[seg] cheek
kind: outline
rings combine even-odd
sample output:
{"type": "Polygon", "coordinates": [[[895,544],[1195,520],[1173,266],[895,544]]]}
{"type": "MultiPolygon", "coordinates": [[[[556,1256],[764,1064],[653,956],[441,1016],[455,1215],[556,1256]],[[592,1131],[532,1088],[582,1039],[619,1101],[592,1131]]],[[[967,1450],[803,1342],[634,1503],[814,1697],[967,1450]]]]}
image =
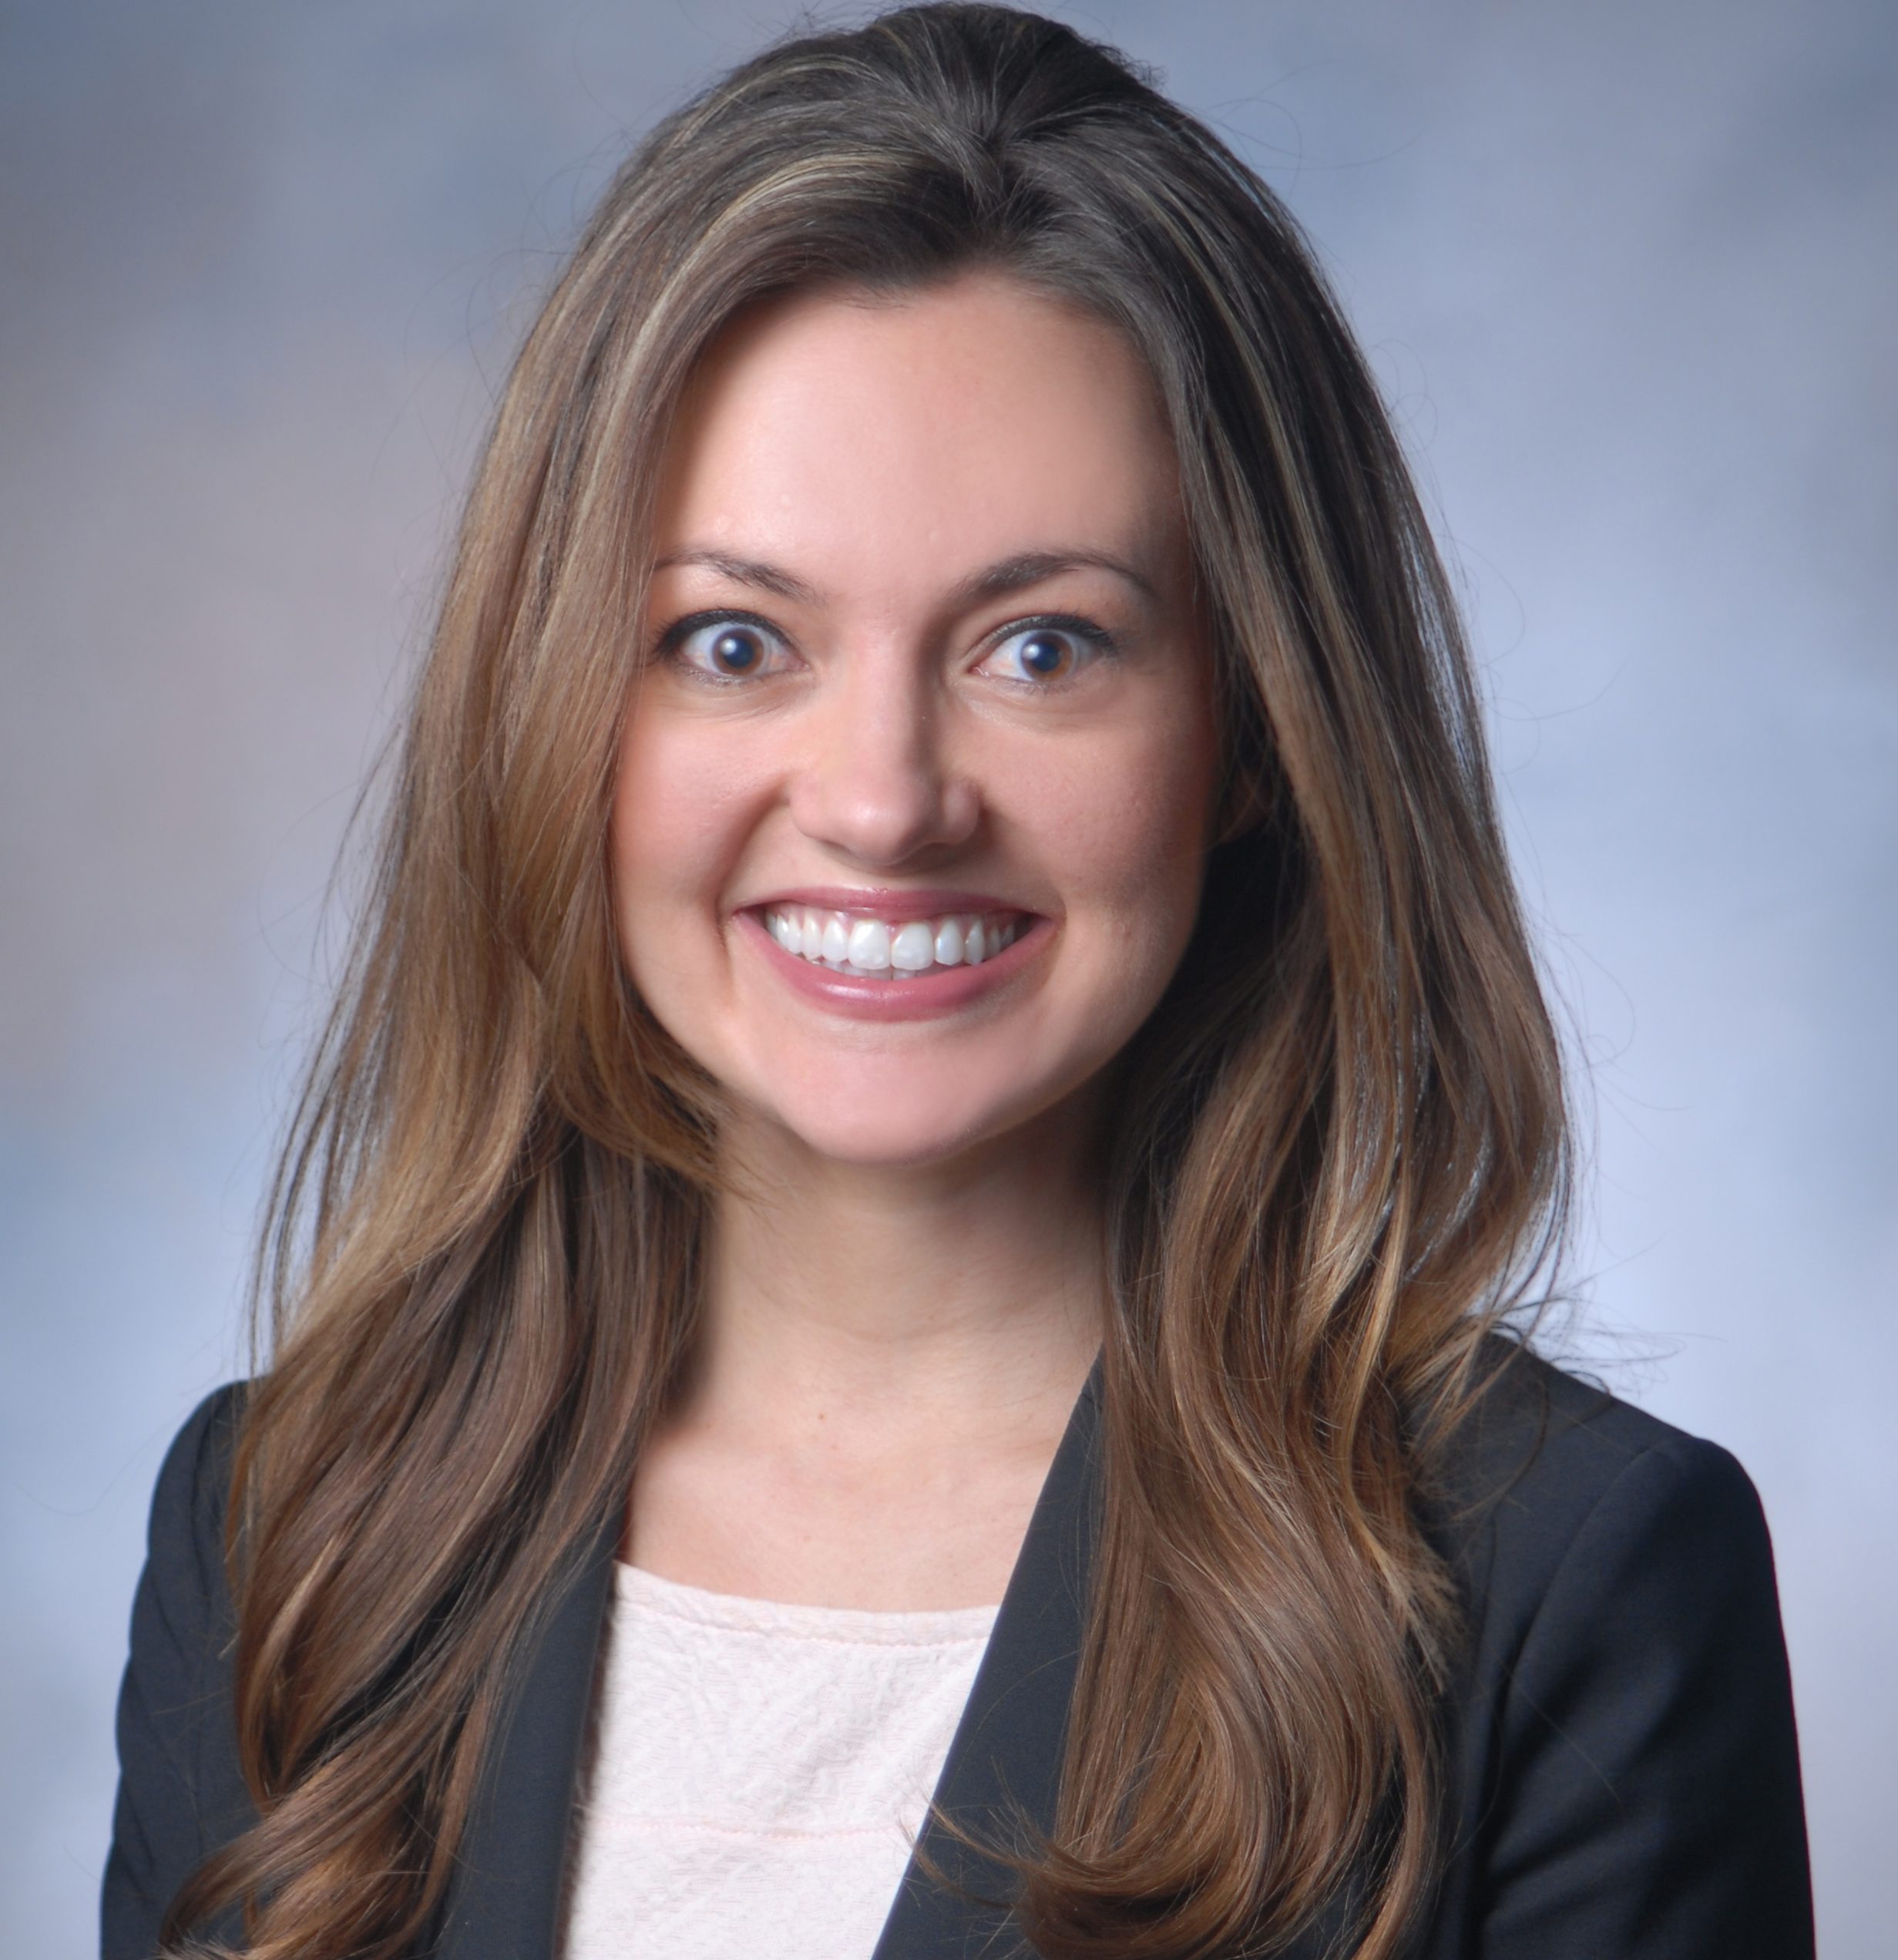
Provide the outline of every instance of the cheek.
{"type": "Polygon", "coordinates": [[[654,943],[650,934],[660,926],[674,933],[681,908],[704,909],[724,886],[748,829],[748,817],[758,794],[740,747],[661,714],[633,713],[622,738],[613,810],[610,847],[612,873],[624,951],[637,971],[638,948],[654,943]]]}
{"type": "Polygon", "coordinates": [[[1147,958],[1177,956],[1198,905],[1214,778],[1214,742],[1208,718],[1191,711],[1156,715],[1067,768],[1043,769],[1035,783],[1026,821],[1037,825],[1059,856],[1077,924],[1091,913],[1121,939],[1127,953],[1138,946],[1147,958]]]}

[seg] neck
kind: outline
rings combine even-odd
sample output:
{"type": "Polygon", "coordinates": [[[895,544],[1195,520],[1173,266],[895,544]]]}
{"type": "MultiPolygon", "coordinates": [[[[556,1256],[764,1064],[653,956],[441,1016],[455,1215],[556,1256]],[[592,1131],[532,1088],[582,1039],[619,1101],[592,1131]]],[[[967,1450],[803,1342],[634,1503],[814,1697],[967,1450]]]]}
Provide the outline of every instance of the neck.
{"type": "Polygon", "coordinates": [[[834,1447],[853,1437],[872,1452],[888,1441],[929,1438],[952,1449],[983,1438],[1037,1448],[1059,1434],[1099,1345],[1104,1295],[1100,1201],[1082,1109],[1067,1107],[946,1165],[865,1167],[818,1158],[781,1130],[761,1123],[741,1125],[727,1141],[733,1185],[715,1214],[701,1344],[681,1414],[693,1423],[740,1424],[752,1435],[792,1444],[822,1432],[834,1447]]]}

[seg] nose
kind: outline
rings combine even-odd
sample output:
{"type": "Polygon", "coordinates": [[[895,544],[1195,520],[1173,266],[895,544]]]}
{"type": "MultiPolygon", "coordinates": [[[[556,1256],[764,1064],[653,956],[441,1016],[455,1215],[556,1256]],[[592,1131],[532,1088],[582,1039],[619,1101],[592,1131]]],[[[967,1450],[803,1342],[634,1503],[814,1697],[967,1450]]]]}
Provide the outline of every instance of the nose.
{"type": "Polygon", "coordinates": [[[942,707],[926,674],[892,649],[889,656],[851,661],[810,709],[801,763],[789,791],[792,820],[812,839],[864,866],[895,868],[966,842],[980,820],[979,796],[973,781],[950,768],[944,753],[942,707]]]}

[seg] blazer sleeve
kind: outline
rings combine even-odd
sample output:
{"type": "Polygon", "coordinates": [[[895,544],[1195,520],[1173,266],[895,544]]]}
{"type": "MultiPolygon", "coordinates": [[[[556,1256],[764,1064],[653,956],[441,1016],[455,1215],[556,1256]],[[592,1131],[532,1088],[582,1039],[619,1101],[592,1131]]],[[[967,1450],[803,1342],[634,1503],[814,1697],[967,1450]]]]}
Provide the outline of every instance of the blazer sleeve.
{"type": "Polygon", "coordinates": [[[217,1390],[200,1405],[173,1442],[159,1476],[150,1516],[147,1559],[133,1598],[129,1657],[119,1698],[116,1729],[120,1777],[102,1896],[102,1960],[150,1960],[159,1951],[159,1927],[173,1896],[200,1861],[252,1823],[255,1815],[237,1767],[229,1653],[234,1629],[224,1573],[223,1535],[233,1439],[242,1390],[234,1384],[217,1390]]]}
{"type": "Polygon", "coordinates": [[[1796,1731],[1769,1536],[1755,1489],[1735,1460],[1718,1447],[1671,1430],[1616,1473],[1581,1520],[1533,1613],[1500,1690],[1490,1824],[1471,1952],[1491,1960],[1810,1960],[1813,1936],[1796,1731]]]}

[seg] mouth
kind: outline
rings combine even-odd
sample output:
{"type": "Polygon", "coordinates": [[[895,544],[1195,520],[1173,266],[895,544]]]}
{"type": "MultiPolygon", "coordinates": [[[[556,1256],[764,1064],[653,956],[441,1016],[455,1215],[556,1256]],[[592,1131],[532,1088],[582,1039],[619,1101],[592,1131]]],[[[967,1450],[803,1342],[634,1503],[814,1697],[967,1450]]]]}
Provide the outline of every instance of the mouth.
{"type": "Polygon", "coordinates": [[[825,1013],[874,1023],[927,1021],[971,1010],[1013,992],[1031,969],[1039,970],[1056,938],[1055,922],[1041,913],[998,903],[987,895],[969,892],[867,891],[826,888],[784,893],[737,910],[734,919],[740,935],[793,993],[825,1013]]]}
{"type": "Polygon", "coordinates": [[[1017,909],[946,910],[935,916],[890,917],[882,913],[784,903],[757,907],[754,915],[779,949],[808,964],[859,979],[904,983],[983,965],[1015,943],[1034,921],[1035,915],[1017,909]]]}

